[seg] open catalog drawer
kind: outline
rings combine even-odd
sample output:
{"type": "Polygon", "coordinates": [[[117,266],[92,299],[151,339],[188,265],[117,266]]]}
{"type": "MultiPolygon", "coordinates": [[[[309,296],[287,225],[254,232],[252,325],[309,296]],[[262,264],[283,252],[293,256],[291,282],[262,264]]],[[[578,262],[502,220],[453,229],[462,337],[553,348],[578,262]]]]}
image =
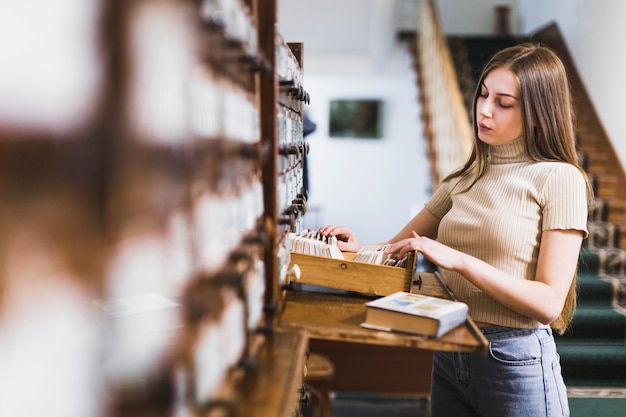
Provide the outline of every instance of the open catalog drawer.
{"type": "Polygon", "coordinates": [[[344,259],[329,258],[292,252],[291,257],[290,269],[295,267],[300,269],[300,276],[294,283],[299,285],[306,284],[354,292],[370,296],[384,296],[399,291],[411,292],[412,285],[419,285],[419,275],[415,275],[417,260],[415,251],[407,253],[406,265],[402,267],[374,264],[354,261],[355,253],[343,252],[344,259]]]}
{"type": "Polygon", "coordinates": [[[365,303],[373,299],[400,291],[416,293],[448,299],[455,299],[444,283],[440,272],[424,272],[416,271],[418,256],[415,252],[410,252],[404,267],[379,265],[353,261],[352,254],[344,253],[346,259],[337,259],[291,252],[290,270],[299,270],[299,278],[292,281],[286,288],[284,295],[283,311],[279,314],[278,325],[282,327],[295,327],[305,329],[311,338],[348,342],[438,350],[474,352],[486,353],[488,342],[469,316],[465,322],[437,338],[364,328],[360,325],[365,321],[366,310],[365,303]]]}

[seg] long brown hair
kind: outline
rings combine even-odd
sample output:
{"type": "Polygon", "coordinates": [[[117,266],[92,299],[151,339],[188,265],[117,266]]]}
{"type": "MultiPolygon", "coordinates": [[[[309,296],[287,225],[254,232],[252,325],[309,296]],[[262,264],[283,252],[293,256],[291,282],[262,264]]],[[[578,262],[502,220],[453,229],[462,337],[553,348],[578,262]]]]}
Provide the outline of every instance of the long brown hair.
{"type": "MultiPolygon", "coordinates": [[[[496,68],[506,68],[513,73],[519,84],[519,99],[521,106],[525,151],[532,161],[557,161],[569,163],[580,170],[587,183],[588,208],[593,197],[593,192],[586,174],[580,165],[576,147],[575,122],[570,86],[566,71],[562,62],[555,52],[543,45],[528,43],[524,43],[498,51],[485,66],[479,79],[473,96],[472,117],[476,119],[476,104],[480,94],[481,87],[487,75],[496,68]]],[[[483,176],[487,168],[487,154],[489,145],[479,140],[477,122],[473,120],[474,143],[472,151],[464,166],[447,176],[444,181],[457,177],[474,176],[472,184],[483,176]]],[[[576,277],[574,277],[561,314],[550,326],[560,334],[564,332],[572,319],[576,306],[576,277]]]]}

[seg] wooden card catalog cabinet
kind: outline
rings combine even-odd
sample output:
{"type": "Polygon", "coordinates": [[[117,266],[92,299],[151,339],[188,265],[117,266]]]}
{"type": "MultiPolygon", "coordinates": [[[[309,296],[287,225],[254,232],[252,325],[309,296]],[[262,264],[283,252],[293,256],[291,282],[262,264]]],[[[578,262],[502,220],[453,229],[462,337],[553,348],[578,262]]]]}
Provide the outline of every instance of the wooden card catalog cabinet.
{"type": "MultiPolygon", "coordinates": [[[[179,0],[146,0],[135,2],[124,11],[129,28],[126,49],[135,60],[129,71],[148,71],[128,81],[124,96],[137,108],[122,126],[130,126],[121,169],[122,176],[112,192],[126,189],[131,184],[144,184],[144,193],[120,192],[136,205],[125,211],[120,229],[135,232],[138,227],[146,227],[152,231],[167,230],[162,226],[174,223],[181,227],[178,236],[187,249],[181,253],[190,256],[158,271],[170,280],[179,277],[166,290],[173,291],[164,294],[148,286],[151,291],[177,303],[176,325],[160,332],[166,342],[159,354],[149,362],[137,379],[113,382],[112,391],[116,393],[112,415],[120,415],[137,410],[158,411],[173,410],[202,416],[292,415],[298,406],[306,349],[306,337],[299,330],[277,332],[268,323],[266,290],[269,281],[265,255],[273,228],[266,220],[265,190],[268,186],[263,170],[275,138],[262,136],[260,74],[274,73],[273,50],[259,43],[260,29],[271,25],[260,22],[259,7],[256,1],[226,0],[183,1],[179,0]],[[160,21],[162,8],[168,9],[166,21],[160,21]],[[147,36],[141,36],[142,25],[147,26],[147,36]],[[267,380],[274,380],[276,385],[263,384],[267,380]]],[[[153,261],[166,258],[170,253],[154,254],[153,261]]]]}
{"type": "MultiPolygon", "coordinates": [[[[9,414],[29,417],[48,414],[69,416],[170,415],[176,407],[189,410],[236,409],[240,397],[226,396],[240,379],[248,380],[281,368],[267,365],[288,350],[295,365],[274,379],[285,383],[278,390],[296,396],[297,368],[301,373],[306,341],[298,331],[272,336],[272,343],[262,343],[265,278],[262,169],[265,145],[261,140],[258,77],[263,58],[258,49],[256,6],[253,2],[231,1],[139,0],[77,3],[61,0],[48,7],[41,2],[35,12],[14,2],[4,3],[0,12],[16,24],[2,27],[2,57],[11,57],[0,64],[0,175],[2,235],[0,239],[0,340],[4,348],[0,354],[0,402],[9,414]],[[32,37],[33,22],[47,42],[32,37]],[[18,43],[27,39],[26,50],[18,43]]],[[[247,383],[248,407],[260,385],[247,383]]]]}
{"type": "Polygon", "coordinates": [[[300,232],[302,228],[302,218],[306,211],[307,192],[304,186],[304,157],[308,150],[308,143],[304,141],[303,132],[303,105],[309,102],[309,96],[303,87],[303,76],[301,63],[302,57],[302,44],[287,44],[278,33],[276,39],[276,61],[279,90],[276,114],[277,122],[277,168],[276,193],[277,211],[278,283],[281,288],[287,284],[289,271],[290,255],[286,243],[287,233],[300,232]]]}
{"type": "Polygon", "coordinates": [[[68,417],[95,416],[100,407],[98,386],[101,373],[100,352],[94,342],[101,328],[89,302],[102,294],[102,271],[105,260],[106,243],[103,232],[103,208],[100,204],[103,174],[94,127],[102,122],[103,97],[106,86],[103,56],[97,53],[101,45],[97,27],[101,17],[99,1],[86,2],[82,8],[70,1],[42,2],[28,5],[18,1],[1,2],[0,11],[4,24],[0,25],[0,180],[0,381],[0,414],[19,416],[63,415],[68,417]]]}
{"type": "MultiPolygon", "coordinates": [[[[107,344],[113,366],[105,377],[111,415],[213,415],[246,416],[258,412],[264,415],[291,416],[299,407],[308,338],[300,329],[278,330],[272,326],[274,300],[268,291],[276,281],[267,265],[267,254],[274,246],[275,222],[268,222],[266,165],[275,158],[276,137],[263,134],[262,114],[266,98],[261,87],[264,77],[275,76],[274,17],[276,3],[238,0],[132,0],[111,5],[111,14],[120,25],[109,33],[114,44],[113,63],[117,90],[113,97],[114,153],[108,187],[107,219],[112,240],[111,261],[106,271],[109,289],[100,302],[108,323],[107,344]],[[266,31],[272,34],[271,46],[264,44],[266,31]]],[[[276,96],[270,110],[276,112],[276,96]]]]}
{"type": "Polygon", "coordinates": [[[265,78],[278,90],[275,1],[239,0],[159,0],[89,1],[77,8],[75,0],[58,0],[51,7],[39,1],[36,12],[14,0],[0,6],[0,13],[16,24],[1,26],[0,72],[0,264],[0,344],[9,349],[0,349],[0,402],[9,414],[32,417],[49,414],[69,417],[259,415],[292,417],[299,407],[308,339],[303,330],[274,328],[276,298],[270,291],[279,282],[274,270],[278,217],[266,203],[268,189],[276,196],[276,174],[268,181],[265,168],[278,158],[277,136],[265,134],[261,116],[268,105],[276,126],[279,96],[262,94],[265,78]],[[34,26],[47,42],[32,36],[34,26]]]}

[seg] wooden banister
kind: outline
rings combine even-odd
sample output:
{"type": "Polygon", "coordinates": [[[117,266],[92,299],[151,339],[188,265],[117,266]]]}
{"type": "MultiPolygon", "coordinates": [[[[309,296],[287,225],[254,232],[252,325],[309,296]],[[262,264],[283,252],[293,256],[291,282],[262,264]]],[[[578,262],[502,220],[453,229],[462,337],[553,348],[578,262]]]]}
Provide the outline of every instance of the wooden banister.
{"type": "Polygon", "coordinates": [[[445,176],[465,162],[472,146],[472,131],[452,60],[444,35],[441,29],[438,15],[433,0],[423,0],[420,5],[419,30],[417,38],[415,54],[422,111],[422,118],[431,168],[432,185],[434,190],[445,176]]]}

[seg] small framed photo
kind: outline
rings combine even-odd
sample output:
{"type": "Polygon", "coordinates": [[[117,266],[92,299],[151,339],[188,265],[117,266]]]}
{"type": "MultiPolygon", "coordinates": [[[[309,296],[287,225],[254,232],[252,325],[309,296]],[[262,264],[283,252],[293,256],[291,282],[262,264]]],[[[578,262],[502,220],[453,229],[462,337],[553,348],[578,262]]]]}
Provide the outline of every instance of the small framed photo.
{"type": "Polygon", "coordinates": [[[383,101],[378,99],[336,99],[330,101],[329,120],[329,136],[335,138],[350,138],[379,139],[383,137],[383,101]]]}

